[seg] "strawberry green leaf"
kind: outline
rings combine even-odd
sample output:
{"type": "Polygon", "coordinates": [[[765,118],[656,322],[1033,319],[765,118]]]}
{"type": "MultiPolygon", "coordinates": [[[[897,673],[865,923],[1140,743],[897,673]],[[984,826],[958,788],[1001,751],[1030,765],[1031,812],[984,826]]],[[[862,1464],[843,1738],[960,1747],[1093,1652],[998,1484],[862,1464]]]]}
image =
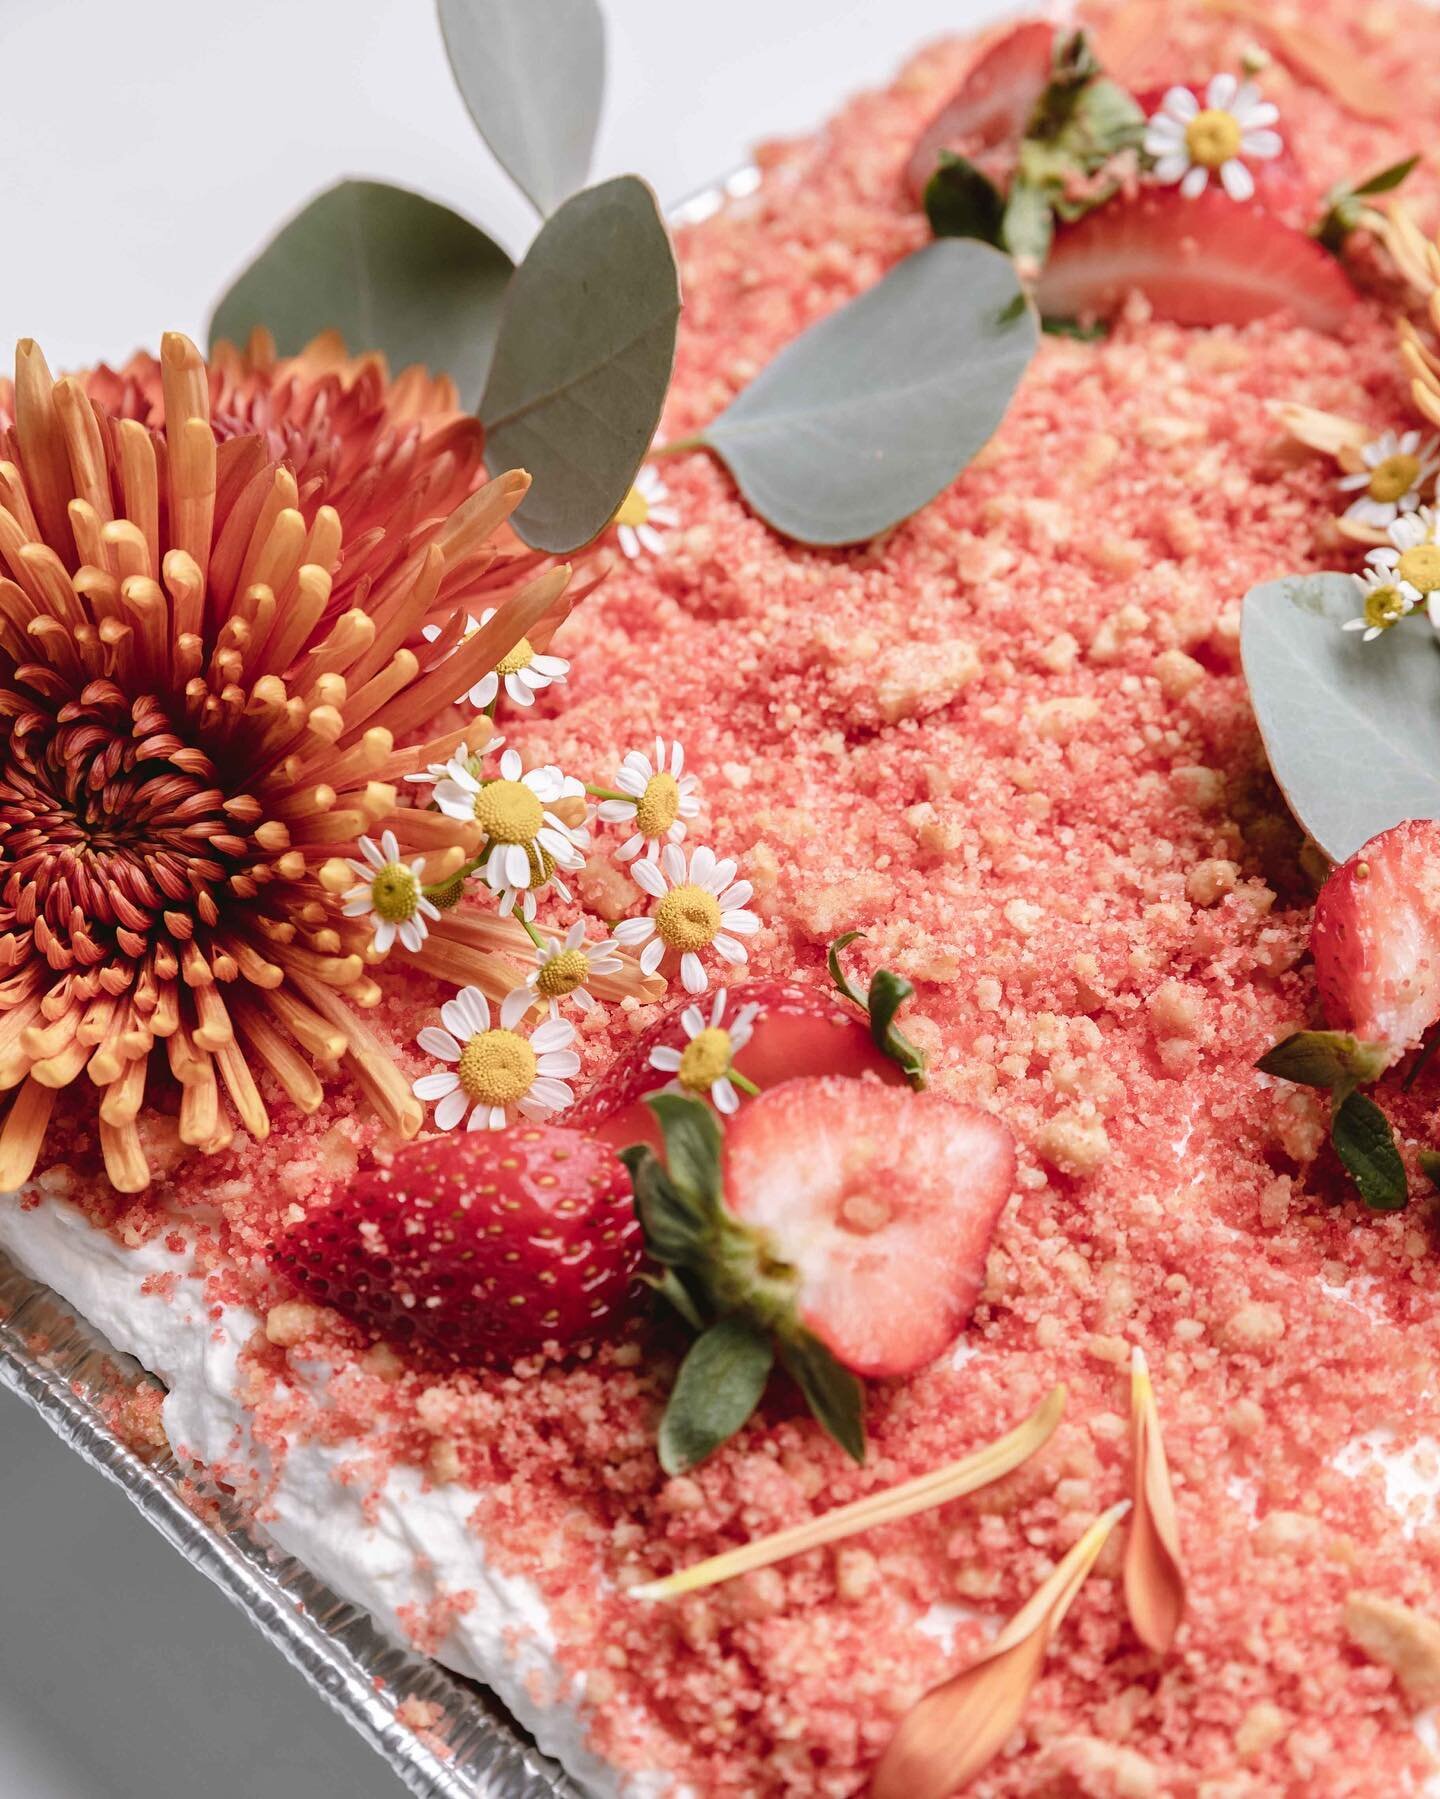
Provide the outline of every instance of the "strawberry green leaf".
{"type": "Polygon", "coordinates": [[[827,967],[833,983],[843,996],[868,1012],[868,998],[854,984],[845,972],[839,954],[853,942],[862,938],[867,934],[859,930],[852,930],[837,937],[829,946],[827,954],[827,967]]]}
{"type": "Polygon", "coordinates": [[[1347,1033],[1327,1031],[1301,1031],[1278,1042],[1255,1064],[1260,1071],[1289,1081],[1332,1091],[1338,1087],[1351,1088],[1380,1078],[1391,1061],[1389,1045],[1367,1043],[1347,1033]]]}
{"type": "Polygon", "coordinates": [[[1440,1151],[1428,1147],[1419,1149],[1417,1159],[1422,1172],[1433,1187],[1440,1189],[1440,1151]]]}
{"type": "Polygon", "coordinates": [[[706,1247],[712,1235],[712,1222],[704,1206],[687,1197],[672,1181],[649,1145],[633,1145],[620,1152],[620,1158],[630,1172],[636,1208],[650,1256],[663,1265],[703,1267],[706,1247]]]}
{"type": "Polygon", "coordinates": [[[678,1094],[657,1093],[646,1101],[664,1136],[668,1177],[697,1212],[714,1220],[721,1210],[721,1128],[713,1111],[701,1101],[678,1094]]]}
{"type": "Polygon", "coordinates": [[[742,1315],[732,1313],[696,1338],[680,1367],[659,1430],[658,1455],[666,1474],[675,1475],[699,1464],[738,1431],[750,1419],[764,1392],[773,1365],[774,1351],[768,1334],[742,1315]]]}
{"type": "Polygon", "coordinates": [[[914,994],[913,984],[888,969],[878,969],[872,978],[868,994],[862,994],[846,974],[840,962],[840,952],[866,933],[851,930],[834,940],[827,951],[827,966],[833,982],[842,995],[865,1010],[869,1019],[872,1038],[878,1048],[897,1063],[917,1091],[926,1085],[927,1054],[901,1033],[894,1021],[898,1008],[914,994]]]}
{"type": "Polygon", "coordinates": [[[1334,862],[1344,862],[1374,835],[1406,819],[1440,819],[1440,650],[1424,617],[1401,623],[1368,644],[1341,626],[1359,612],[1358,585],[1351,576],[1337,573],[1286,577],[1257,586],[1247,594],[1242,612],[1241,654],[1251,700],[1274,776],[1299,823],[1334,862]]]}
{"type": "Polygon", "coordinates": [[[1390,1124],[1377,1104],[1358,1092],[1351,1092],[1333,1111],[1330,1140],[1366,1205],[1372,1210],[1393,1211],[1406,1206],[1408,1194],[1405,1171],[1390,1124]]]}
{"type": "Polygon", "coordinates": [[[1011,188],[1002,225],[1002,242],[1010,254],[1038,267],[1042,266],[1048,257],[1054,234],[1054,215],[1050,199],[1043,187],[1030,180],[1017,178],[1011,188]]]}
{"type": "Polygon", "coordinates": [[[993,181],[966,158],[949,151],[942,150],[938,167],[925,188],[924,206],[932,231],[937,238],[949,237],[972,238],[997,246],[1001,245],[1001,228],[1005,213],[1005,199],[993,181]]]}
{"type": "Polygon", "coordinates": [[[1366,210],[1362,200],[1398,189],[1421,161],[1418,153],[1389,166],[1357,184],[1340,183],[1330,189],[1323,200],[1321,217],[1312,232],[1324,247],[1337,255],[1342,251],[1350,233],[1364,221],[1366,210]]]}
{"type": "Polygon", "coordinates": [[[780,1359],[801,1390],[812,1413],[829,1435],[858,1463],[865,1462],[864,1391],[858,1378],[842,1366],[817,1338],[803,1330],[787,1334],[780,1341],[780,1359]]]}
{"type": "Polygon", "coordinates": [[[691,1329],[698,1333],[706,1329],[706,1320],[696,1300],[680,1274],[672,1266],[665,1266],[658,1275],[642,1272],[639,1278],[669,1303],[691,1329]]]}
{"type": "Polygon", "coordinates": [[[473,121],[495,157],[540,213],[548,214],[586,181],[598,125],[605,78],[604,24],[595,0],[438,0],[442,33],[454,77],[473,121]]]}

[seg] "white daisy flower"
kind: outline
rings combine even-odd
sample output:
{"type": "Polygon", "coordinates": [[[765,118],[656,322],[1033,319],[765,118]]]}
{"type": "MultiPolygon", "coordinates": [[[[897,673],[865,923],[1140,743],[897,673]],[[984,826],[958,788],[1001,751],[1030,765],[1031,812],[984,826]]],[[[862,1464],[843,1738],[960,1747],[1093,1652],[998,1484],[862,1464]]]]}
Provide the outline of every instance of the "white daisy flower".
{"type": "Polygon", "coordinates": [[[408,863],[402,862],[395,833],[386,830],[378,843],[364,835],[358,841],[364,860],[346,859],[359,881],[343,893],[345,917],[371,917],[375,949],[381,956],[389,952],[397,937],[406,950],[417,952],[427,937],[427,920],[439,919],[439,910],[423,895],[423,856],[408,863]]]}
{"type": "Polygon", "coordinates": [[[594,1011],[597,1003],[586,987],[592,976],[619,973],[623,966],[622,959],[615,954],[612,941],[607,939],[586,944],[584,920],[576,920],[562,941],[549,937],[537,953],[537,965],[526,980],[526,986],[548,1002],[551,1018],[558,1017],[560,999],[571,997],[582,1011],[594,1011]]]}
{"type": "Polygon", "coordinates": [[[663,841],[681,842],[687,833],[686,821],[699,816],[698,778],[684,774],[684,751],[679,741],[671,741],[668,751],[664,738],[656,737],[653,763],[643,752],[634,749],[626,755],[615,778],[615,791],[599,803],[599,821],[609,824],[634,823],[634,831],[616,852],[621,860],[631,860],[643,850],[651,861],[657,859],[663,841]]]}
{"type": "Polygon", "coordinates": [[[1348,632],[1363,632],[1362,642],[1371,642],[1413,610],[1413,602],[1407,599],[1399,584],[1375,567],[1353,577],[1360,594],[1362,607],[1361,614],[1344,622],[1342,629],[1348,632]]]}
{"type": "Polygon", "coordinates": [[[477,776],[482,765],[484,756],[500,749],[505,743],[504,735],[492,735],[479,750],[472,752],[464,741],[458,745],[447,760],[429,764],[423,770],[408,773],[402,778],[409,783],[434,785],[447,777],[452,765],[458,763],[477,776]]]}
{"type": "MultiPolygon", "coordinates": [[[[507,695],[514,704],[524,707],[533,706],[535,693],[566,679],[570,668],[569,660],[535,651],[528,638],[522,637],[493,670],[487,673],[469,689],[467,698],[479,710],[496,702],[502,684],[507,695]]],[[[462,641],[490,622],[497,608],[490,608],[482,612],[478,621],[469,615],[462,641]]],[[[440,626],[426,625],[421,634],[429,641],[434,642],[440,635],[440,626]]]]}
{"type": "Polygon", "coordinates": [[[754,890],[750,881],[736,881],[737,863],[732,859],[718,859],[709,847],[696,847],[688,862],[681,847],[667,843],[657,863],[644,859],[633,862],[631,874],[642,891],[658,902],[653,914],[626,919],[614,928],[614,939],[626,947],[644,946],[639,957],[642,973],[653,974],[668,954],[678,958],[682,984],[689,993],[700,993],[708,987],[708,975],[699,952],[710,948],[727,963],[742,964],[749,958],[741,938],[758,932],[761,923],[754,913],[744,909],[754,890]]]}
{"type": "Polygon", "coordinates": [[[539,1121],[569,1106],[575,1097],[567,1079],[580,1071],[580,1058],[571,1047],[575,1031],[569,1023],[550,1018],[526,1037],[517,1029],[535,1001],[528,987],[509,993],[500,1008],[498,1027],[492,1024],[491,1006],[480,989],[469,985],[441,1007],[442,1027],[426,1026],[415,1039],[421,1049],[452,1066],[414,1081],[412,1091],[421,1101],[436,1101],[433,1122],[439,1130],[453,1130],[468,1113],[467,1130],[505,1128],[515,1114],[539,1121]]]}
{"type": "Polygon", "coordinates": [[[1440,518],[1432,508],[1421,507],[1414,512],[1402,514],[1387,527],[1388,545],[1370,550],[1365,560],[1384,582],[1393,584],[1408,610],[1425,604],[1433,624],[1440,630],[1440,518]]]}
{"type": "Polygon", "coordinates": [[[583,786],[551,764],[525,772],[519,752],[509,748],[501,755],[498,777],[482,780],[464,761],[452,760],[433,790],[436,803],[448,817],[478,822],[485,834],[480,873],[495,893],[543,888],[557,868],[575,870],[583,866],[582,846],[589,840],[584,827],[571,828],[548,808],[563,798],[583,793],[583,786]]]}
{"type": "Polygon", "coordinates": [[[619,546],[627,558],[636,559],[644,552],[661,556],[665,548],[661,529],[676,526],[680,522],[678,513],[665,503],[669,491],[656,469],[646,465],[640,470],[635,482],[613,517],[619,546]]]}
{"type": "Polygon", "coordinates": [[[739,1109],[739,1088],[753,1094],[758,1090],[734,1067],[734,1056],[749,1040],[758,1008],[757,1004],[742,1005],[727,1027],[722,1023],[728,998],[727,990],[721,987],[714,996],[708,1019],[698,1006],[689,1006],[681,1013],[681,1024],[689,1041],[683,1051],[670,1046],[656,1047],[649,1058],[651,1067],[676,1076],[667,1089],[701,1097],[708,1095],[719,1112],[732,1115],[739,1109]]]}
{"type": "Polygon", "coordinates": [[[1279,118],[1276,106],[1261,99],[1257,86],[1227,73],[1214,76],[1206,87],[1203,108],[1195,93],[1183,86],[1169,88],[1147,126],[1143,148],[1155,161],[1155,180],[1168,185],[1179,184],[1182,195],[1193,199],[1205,190],[1212,173],[1217,173],[1225,192],[1235,201],[1247,201],[1254,193],[1254,179],[1245,161],[1268,160],[1280,155],[1284,143],[1273,127],[1279,118]]]}
{"type": "Polygon", "coordinates": [[[1358,497],[1347,507],[1344,517],[1374,528],[1385,529],[1399,516],[1419,510],[1422,490],[1432,480],[1440,463],[1437,447],[1440,439],[1434,438],[1423,444],[1418,429],[1399,434],[1388,430],[1360,451],[1364,468],[1343,477],[1338,484],[1342,490],[1358,492],[1358,497]]]}

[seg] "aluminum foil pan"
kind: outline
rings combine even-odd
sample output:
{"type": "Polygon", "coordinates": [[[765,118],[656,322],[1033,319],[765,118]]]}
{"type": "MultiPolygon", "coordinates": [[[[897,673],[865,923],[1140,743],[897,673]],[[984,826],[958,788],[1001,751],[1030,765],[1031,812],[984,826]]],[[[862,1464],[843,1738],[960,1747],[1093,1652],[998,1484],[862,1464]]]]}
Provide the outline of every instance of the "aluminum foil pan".
{"type": "MultiPolygon", "coordinates": [[[[0,1251],[0,1382],[20,1397],[83,1459],[120,1487],[159,1533],[228,1596],[334,1710],[352,1725],[418,1799],[579,1799],[562,1770],[530,1743],[492,1694],[380,1635],[366,1613],[340,1598],[293,1559],[280,1556],[250,1529],[239,1509],[221,1498],[214,1523],[198,1517],[181,1496],[184,1472],[168,1452],[139,1453],[115,1436],[104,1416],[104,1404],[153,1379],[130,1357],[120,1354],[49,1289],[25,1276],[0,1251]],[[438,1704],[441,1716],[428,1733],[442,1746],[434,1748],[398,1720],[397,1709],[411,1698],[438,1704]]],[[[748,166],[672,210],[676,225],[696,225],[759,187],[759,171],[748,166]]]]}

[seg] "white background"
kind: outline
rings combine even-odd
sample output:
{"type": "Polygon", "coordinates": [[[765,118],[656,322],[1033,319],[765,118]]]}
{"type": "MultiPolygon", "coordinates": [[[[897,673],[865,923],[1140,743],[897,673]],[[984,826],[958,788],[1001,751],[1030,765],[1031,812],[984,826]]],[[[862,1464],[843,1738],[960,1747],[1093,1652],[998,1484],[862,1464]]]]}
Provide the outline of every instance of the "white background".
{"type": "MultiPolygon", "coordinates": [[[[211,302],[286,214],[341,175],[372,175],[416,187],[468,214],[518,255],[535,225],[483,149],[451,83],[430,0],[0,0],[0,345],[34,335],[56,369],[123,355],[174,327],[202,338],[211,302]]],[[[9,1396],[0,1398],[0,1795],[22,1799],[333,1799],[396,1795],[401,1789],[215,1591],[9,1396]]],[[[805,130],[853,88],[881,83],[913,44],[1011,9],[1005,0],[608,0],[610,81],[594,173],[640,172],[672,204],[743,161],[754,139],[805,130]]]]}

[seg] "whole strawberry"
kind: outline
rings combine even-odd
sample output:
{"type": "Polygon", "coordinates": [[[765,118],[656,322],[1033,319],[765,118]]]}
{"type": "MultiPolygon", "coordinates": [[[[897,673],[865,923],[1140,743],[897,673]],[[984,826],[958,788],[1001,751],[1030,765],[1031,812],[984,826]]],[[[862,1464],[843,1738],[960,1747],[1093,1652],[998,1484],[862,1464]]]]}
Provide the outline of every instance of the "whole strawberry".
{"type": "Polygon", "coordinates": [[[549,1343],[565,1346],[605,1336],[631,1295],[643,1245],[626,1171],[610,1146],[569,1127],[526,1124],[502,1130],[448,1135],[401,1149],[389,1165],[361,1172],[333,1201],[288,1231],[276,1246],[274,1261],[306,1292],[379,1338],[420,1344],[461,1364],[511,1357],[549,1343]]]}

